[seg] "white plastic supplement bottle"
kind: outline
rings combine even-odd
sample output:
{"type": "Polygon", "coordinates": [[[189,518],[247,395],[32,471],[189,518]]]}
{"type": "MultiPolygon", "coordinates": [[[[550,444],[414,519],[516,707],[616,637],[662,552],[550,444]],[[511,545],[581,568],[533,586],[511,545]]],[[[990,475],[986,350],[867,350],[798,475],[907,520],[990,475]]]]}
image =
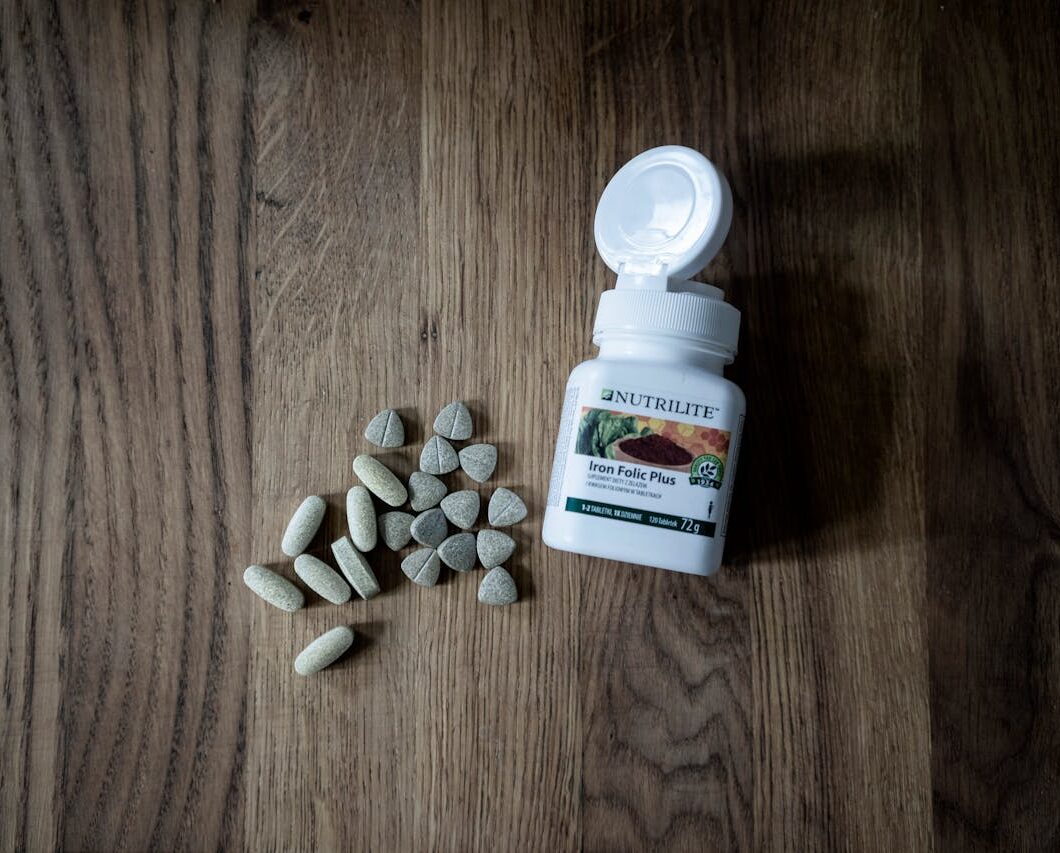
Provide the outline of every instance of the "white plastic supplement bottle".
{"type": "Polygon", "coordinates": [[[568,378],[542,534],[550,548],[700,575],[714,574],[721,564],[745,407],[743,392],[722,373],[736,355],[740,316],[717,287],[689,280],[715,256],[727,234],[732,216],[732,196],[725,179],[702,154],[681,146],[665,146],[643,152],[621,168],[608,184],[598,204],[595,223],[596,244],[601,257],[618,276],[616,287],[601,295],[592,335],[600,355],[577,366],[568,378]]]}

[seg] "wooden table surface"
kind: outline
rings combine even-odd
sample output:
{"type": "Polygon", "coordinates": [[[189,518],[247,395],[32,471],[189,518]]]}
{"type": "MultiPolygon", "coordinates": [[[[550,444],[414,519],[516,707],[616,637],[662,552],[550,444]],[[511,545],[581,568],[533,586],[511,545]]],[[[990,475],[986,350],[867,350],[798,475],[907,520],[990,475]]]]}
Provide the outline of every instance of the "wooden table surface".
{"type": "Polygon", "coordinates": [[[850,3],[450,2],[92,2],[0,1],[0,525],[5,563],[0,576],[0,848],[337,850],[1056,849],[1060,844],[1060,296],[1060,7],[1055,3],[850,3]],[[636,151],[669,142],[704,150],[728,175],[737,201],[731,237],[707,274],[744,313],[740,355],[731,372],[750,400],[726,569],[709,580],[547,551],[538,539],[562,392],[569,368],[593,354],[589,335],[598,294],[614,280],[594,253],[591,218],[605,180],[636,151]],[[531,506],[512,566],[523,600],[499,611],[476,604],[477,575],[452,576],[432,590],[405,582],[392,554],[373,555],[385,594],[336,608],[316,600],[293,616],[265,607],[240,582],[244,566],[260,561],[293,575],[278,546],[287,516],[305,493],[325,494],[330,508],[316,553],[344,530],[342,504],[367,418],[386,404],[402,409],[414,444],[387,457],[408,474],[436,409],[456,396],[470,401],[480,435],[502,450],[495,484],[516,487],[531,506]],[[339,623],[355,627],[356,651],[324,676],[297,678],[291,659],[311,637],[339,623]]]}

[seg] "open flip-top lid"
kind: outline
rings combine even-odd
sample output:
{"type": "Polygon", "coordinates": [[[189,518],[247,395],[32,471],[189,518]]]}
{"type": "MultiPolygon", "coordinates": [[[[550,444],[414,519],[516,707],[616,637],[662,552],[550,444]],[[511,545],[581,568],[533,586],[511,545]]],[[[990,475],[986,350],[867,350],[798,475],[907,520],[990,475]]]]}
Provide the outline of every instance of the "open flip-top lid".
{"type": "Polygon", "coordinates": [[[652,334],[680,340],[716,354],[730,363],[735,355],[739,336],[740,312],[725,301],[723,292],[713,285],[689,280],[715,256],[728,233],[732,218],[732,196],[727,182],[710,161],[699,152],[680,146],[663,146],[641,153],[620,169],[606,186],[596,210],[595,237],[600,256],[618,275],[616,287],[602,293],[594,323],[594,342],[598,343],[609,335],[652,334]]]}
{"type": "Polygon", "coordinates": [[[697,273],[716,255],[727,235],[732,219],[732,195],[726,180],[708,159],[698,152],[682,146],[662,146],[644,152],[632,159],[617,172],[605,188],[597,207],[594,230],[598,250],[605,263],[619,275],[617,287],[658,290],[672,290],[697,273]]]}

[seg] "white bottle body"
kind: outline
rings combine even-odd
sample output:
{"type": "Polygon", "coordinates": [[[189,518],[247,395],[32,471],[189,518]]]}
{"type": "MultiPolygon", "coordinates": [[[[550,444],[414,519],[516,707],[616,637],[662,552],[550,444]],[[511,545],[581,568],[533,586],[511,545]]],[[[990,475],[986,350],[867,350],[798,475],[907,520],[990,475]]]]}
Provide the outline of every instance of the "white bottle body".
{"type": "Polygon", "coordinates": [[[698,575],[711,575],[721,566],[746,402],[739,387],[722,376],[723,356],[667,336],[633,334],[602,336],[600,356],[577,365],[568,380],[542,534],[545,544],[556,549],[698,575]],[[653,435],[647,442],[633,440],[653,435]]]}

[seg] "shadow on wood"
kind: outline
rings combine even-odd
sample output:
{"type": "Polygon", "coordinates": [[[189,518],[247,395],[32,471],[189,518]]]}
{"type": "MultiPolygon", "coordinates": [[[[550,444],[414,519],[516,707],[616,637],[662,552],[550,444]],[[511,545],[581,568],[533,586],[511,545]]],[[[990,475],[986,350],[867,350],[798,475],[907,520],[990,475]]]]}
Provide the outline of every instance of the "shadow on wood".
{"type": "Polygon", "coordinates": [[[896,467],[889,455],[913,452],[896,430],[896,408],[902,395],[902,376],[886,353],[887,306],[879,295],[878,269],[870,281],[856,260],[866,236],[901,227],[894,210],[895,175],[903,169],[891,153],[877,160],[857,153],[840,153],[805,162],[785,161],[766,163],[752,190],[768,227],[794,232],[776,269],[731,281],[728,288],[743,311],[740,353],[730,374],[748,395],[748,412],[740,455],[727,558],[736,562],[777,549],[796,547],[800,554],[817,555],[867,547],[895,534],[871,518],[888,488],[886,473],[896,467]],[[854,214],[841,199],[856,197],[862,206],[854,214]]]}

